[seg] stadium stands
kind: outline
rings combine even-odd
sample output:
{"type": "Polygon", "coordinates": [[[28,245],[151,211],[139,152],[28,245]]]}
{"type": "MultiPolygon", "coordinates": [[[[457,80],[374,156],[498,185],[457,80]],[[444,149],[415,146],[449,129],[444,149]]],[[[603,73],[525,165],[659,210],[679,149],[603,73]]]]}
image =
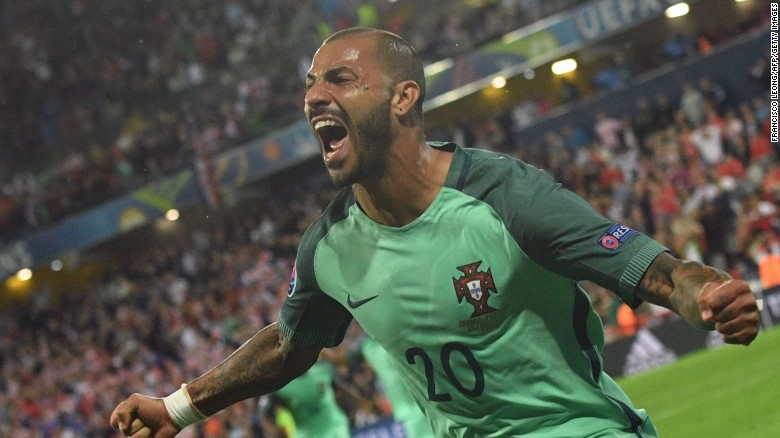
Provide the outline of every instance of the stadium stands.
{"type": "Polygon", "coordinates": [[[49,6],[5,1],[1,7],[0,56],[4,66],[0,71],[0,137],[4,158],[0,164],[0,242],[44,228],[73,214],[190,165],[196,157],[210,156],[281,127],[300,117],[303,72],[308,68],[309,57],[329,30],[364,24],[382,25],[409,38],[429,62],[468,51],[480,43],[582,1],[562,0],[551,2],[488,2],[483,6],[466,6],[455,0],[437,2],[435,9],[410,0],[394,2],[381,1],[341,2],[319,0],[188,2],[168,4],[105,1],[94,7],[78,0],[49,6]]]}

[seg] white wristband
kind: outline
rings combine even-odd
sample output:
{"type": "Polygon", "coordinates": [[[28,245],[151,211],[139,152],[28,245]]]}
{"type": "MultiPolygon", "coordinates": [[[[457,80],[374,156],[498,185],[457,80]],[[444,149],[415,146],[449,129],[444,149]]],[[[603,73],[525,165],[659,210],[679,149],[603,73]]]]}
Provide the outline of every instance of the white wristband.
{"type": "Polygon", "coordinates": [[[194,405],[186,389],[186,384],[182,384],[181,388],[168,396],[163,398],[163,402],[170,417],[177,426],[182,429],[201,420],[208,418],[200,412],[194,405]]]}

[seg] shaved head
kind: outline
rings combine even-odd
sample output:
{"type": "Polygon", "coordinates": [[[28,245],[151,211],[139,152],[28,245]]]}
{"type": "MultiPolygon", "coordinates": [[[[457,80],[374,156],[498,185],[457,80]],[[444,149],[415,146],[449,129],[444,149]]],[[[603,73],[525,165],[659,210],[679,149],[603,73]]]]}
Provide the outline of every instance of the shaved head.
{"type": "Polygon", "coordinates": [[[332,41],[353,38],[369,37],[374,39],[376,43],[375,55],[377,64],[393,85],[403,81],[410,80],[416,83],[420,90],[420,97],[415,104],[415,116],[422,120],[423,110],[422,106],[425,96],[425,78],[423,65],[417,53],[411,45],[397,35],[387,31],[378,29],[357,27],[347,29],[334,33],[323,42],[323,46],[332,41]]]}

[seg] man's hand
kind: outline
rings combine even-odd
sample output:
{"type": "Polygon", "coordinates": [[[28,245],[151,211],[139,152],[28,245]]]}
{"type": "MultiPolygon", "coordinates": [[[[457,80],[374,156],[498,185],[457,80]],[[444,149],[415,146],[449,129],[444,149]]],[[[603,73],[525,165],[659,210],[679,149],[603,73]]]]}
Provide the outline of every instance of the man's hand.
{"type": "Polygon", "coordinates": [[[150,397],[139,394],[133,394],[115,408],[110,417],[111,426],[120,430],[124,436],[135,438],[168,438],[173,437],[180,431],[172,421],[161,398],[150,397]]]}
{"type": "Polygon", "coordinates": [[[749,345],[759,333],[759,307],[747,283],[740,280],[728,280],[723,282],[709,282],[704,284],[698,297],[698,302],[701,313],[701,317],[704,322],[714,324],[715,328],[722,336],[725,343],[749,345]]]}
{"type": "Polygon", "coordinates": [[[636,292],[637,296],[641,299],[673,310],[694,326],[709,330],[718,330],[726,343],[749,345],[759,332],[759,307],[746,281],[732,279],[726,272],[698,262],[680,260],[667,253],[660,253],[646,271],[636,292]]]}

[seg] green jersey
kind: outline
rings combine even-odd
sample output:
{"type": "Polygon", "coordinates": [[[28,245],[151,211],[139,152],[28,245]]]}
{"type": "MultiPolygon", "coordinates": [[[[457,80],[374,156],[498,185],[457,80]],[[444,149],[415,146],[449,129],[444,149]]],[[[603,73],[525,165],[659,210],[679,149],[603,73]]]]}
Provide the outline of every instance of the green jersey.
{"type": "Polygon", "coordinates": [[[367,338],[361,345],[361,351],[364,358],[375,372],[391,405],[394,419],[403,425],[406,436],[410,438],[424,438],[433,437],[430,422],[421,410],[417,403],[411,396],[405,386],[397,368],[397,364],[392,361],[387,352],[373,339],[367,338]]]}
{"type": "Polygon", "coordinates": [[[305,373],[297,378],[275,393],[292,414],[295,425],[295,438],[346,438],[350,437],[349,420],[337,403],[333,387],[333,367],[326,363],[318,362],[305,373]]]}
{"type": "Polygon", "coordinates": [[[403,227],[388,227],[374,222],[361,211],[349,187],[343,190],[303,236],[289,293],[278,322],[283,334],[294,343],[330,346],[340,343],[352,318],[391,355],[409,389],[430,420],[436,436],[459,437],[539,437],[656,436],[655,428],[644,411],[634,408],[625,394],[603,370],[601,355],[604,339],[601,321],[577,281],[589,279],[614,291],[633,307],[640,303],[633,293],[647,267],[665,248],[643,234],[602,217],[583,200],[550,179],[545,172],[510,157],[483,150],[461,148],[451,144],[434,143],[430,146],[453,151],[452,163],[443,188],[423,215],[403,227]]]}

